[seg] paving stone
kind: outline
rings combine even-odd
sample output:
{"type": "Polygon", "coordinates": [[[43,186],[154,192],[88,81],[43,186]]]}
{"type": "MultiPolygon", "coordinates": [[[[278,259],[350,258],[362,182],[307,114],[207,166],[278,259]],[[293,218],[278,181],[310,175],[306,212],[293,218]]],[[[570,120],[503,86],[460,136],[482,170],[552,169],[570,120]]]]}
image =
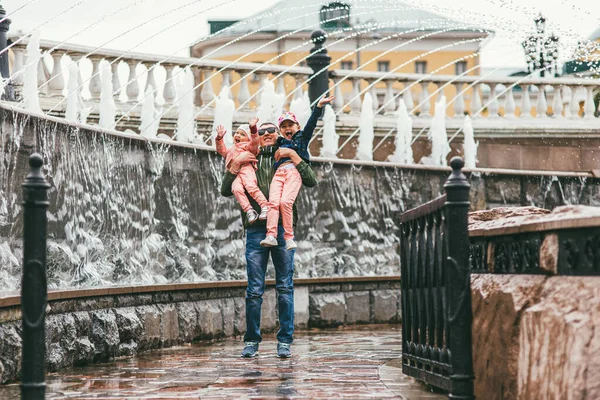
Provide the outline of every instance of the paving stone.
{"type": "MultiPolygon", "coordinates": [[[[276,339],[274,334],[265,334],[258,358],[244,359],[238,356],[244,344],[239,340],[229,339],[207,344],[197,344],[141,354],[128,359],[72,369],[62,374],[50,374],[47,378],[47,399],[121,398],[151,399],[164,398],[174,399],[181,398],[223,399],[245,398],[276,399],[288,398],[335,399],[341,398],[439,400],[447,397],[432,393],[423,385],[402,374],[396,361],[401,355],[401,347],[398,339],[399,327],[391,326],[363,327],[356,329],[297,331],[292,350],[292,359],[280,360],[275,356],[276,339]],[[349,349],[348,343],[353,343],[353,349],[349,349]],[[354,347],[360,348],[360,352],[355,352],[354,347]]],[[[18,384],[0,385],[0,399],[19,399],[18,384]]],[[[129,344],[121,344],[119,351],[124,351],[129,344]]]]}

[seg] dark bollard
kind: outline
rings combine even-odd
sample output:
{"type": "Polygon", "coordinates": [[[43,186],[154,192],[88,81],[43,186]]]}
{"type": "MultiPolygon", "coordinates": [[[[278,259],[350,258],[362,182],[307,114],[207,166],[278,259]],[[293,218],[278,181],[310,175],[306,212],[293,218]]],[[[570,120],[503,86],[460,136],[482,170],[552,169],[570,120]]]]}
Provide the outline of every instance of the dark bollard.
{"type": "Polygon", "coordinates": [[[23,270],[21,296],[22,320],[22,371],[21,398],[29,400],[45,399],[45,318],[47,299],[46,264],[46,243],[47,221],[46,213],[48,208],[47,191],[50,187],[41,171],[43,160],[40,154],[34,153],[29,158],[30,171],[23,185],[24,226],[23,241],[23,270]]]}
{"type": "Polygon", "coordinates": [[[307,64],[314,72],[309,83],[308,93],[311,104],[316,104],[319,98],[328,92],[329,86],[329,73],[327,68],[330,64],[332,58],[327,55],[327,51],[323,46],[326,40],[326,33],[321,30],[316,30],[311,35],[311,39],[316,46],[310,50],[311,55],[307,59],[307,64]]]}
{"type": "Polygon", "coordinates": [[[451,351],[451,358],[452,372],[450,376],[452,388],[448,397],[454,399],[469,400],[474,399],[474,376],[472,358],[472,314],[469,261],[469,241],[468,224],[469,196],[470,186],[462,170],[465,162],[459,157],[454,157],[451,161],[452,173],[444,186],[446,193],[446,249],[448,270],[446,279],[448,294],[448,309],[449,343],[448,347],[451,351]]]}
{"type": "MultiPolygon", "coordinates": [[[[0,24],[0,51],[4,50],[7,46],[7,33],[9,29],[11,22],[9,18],[3,19],[6,17],[6,12],[4,8],[0,4],[0,20],[5,19],[0,24]]],[[[10,79],[9,58],[8,50],[0,55],[0,73],[3,79],[10,79]]],[[[8,100],[14,100],[14,87],[9,84],[5,89],[4,98],[8,100]]]]}

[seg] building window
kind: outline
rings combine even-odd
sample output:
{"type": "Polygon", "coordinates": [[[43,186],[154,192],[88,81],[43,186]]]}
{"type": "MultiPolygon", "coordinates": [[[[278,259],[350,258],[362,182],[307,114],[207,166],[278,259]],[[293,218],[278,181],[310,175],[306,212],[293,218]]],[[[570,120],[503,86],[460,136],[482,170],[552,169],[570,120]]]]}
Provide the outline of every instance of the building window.
{"type": "Polygon", "coordinates": [[[455,63],[455,73],[456,75],[460,75],[466,72],[467,68],[467,64],[466,61],[460,61],[455,63]]]}
{"type": "Polygon", "coordinates": [[[341,64],[341,69],[346,70],[352,70],[353,68],[353,62],[351,61],[342,61],[341,64]]]}
{"type": "Polygon", "coordinates": [[[350,5],[340,2],[332,2],[327,5],[323,6],[320,11],[320,15],[321,27],[324,29],[329,29],[346,28],[350,27],[350,5]]]}
{"type": "Polygon", "coordinates": [[[427,72],[427,62],[425,61],[417,61],[415,64],[415,73],[418,74],[426,74],[427,72]]]}
{"type": "Polygon", "coordinates": [[[390,70],[390,62],[388,61],[379,61],[378,64],[378,71],[381,72],[389,72],[390,70]]]}

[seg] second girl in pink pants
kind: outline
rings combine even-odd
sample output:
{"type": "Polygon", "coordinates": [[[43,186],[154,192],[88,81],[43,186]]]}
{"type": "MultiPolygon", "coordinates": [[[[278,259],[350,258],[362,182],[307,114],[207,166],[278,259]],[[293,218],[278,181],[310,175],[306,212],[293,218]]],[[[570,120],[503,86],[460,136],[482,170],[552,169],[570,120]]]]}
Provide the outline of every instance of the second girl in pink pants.
{"type": "Polygon", "coordinates": [[[259,149],[259,141],[256,126],[258,120],[254,118],[249,125],[241,125],[236,131],[234,135],[234,146],[228,149],[223,141],[226,131],[224,127],[220,125],[217,128],[217,135],[215,141],[217,152],[226,158],[226,169],[229,170],[232,160],[242,153],[247,152],[251,153],[250,161],[246,164],[242,165],[232,185],[232,192],[246,215],[248,223],[253,223],[258,219],[267,220],[268,202],[258,186],[255,172],[257,161],[255,157],[258,153],[259,149]],[[246,192],[258,203],[261,208],[260,215],[254,210],[246,194],[246,192]]]}

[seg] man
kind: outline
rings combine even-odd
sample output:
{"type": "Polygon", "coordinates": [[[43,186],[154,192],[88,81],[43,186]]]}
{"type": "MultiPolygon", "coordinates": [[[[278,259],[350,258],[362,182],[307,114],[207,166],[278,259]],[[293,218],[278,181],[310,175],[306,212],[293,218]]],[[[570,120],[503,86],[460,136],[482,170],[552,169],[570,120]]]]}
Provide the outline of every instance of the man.
{"type": "MultiPolygon", "coordinates": [[[[269,254],[275,267],[276,287],[278,294],[278,306],[280,327],[277,333],[277,356],[281,358],[291,358],[290,345],[293,341],[294,323],[294,296],[293,279],[295,250],[286,250],[283,228],[279,220],[276,247],[261,247],[260,242],[266,237],[266,222],[259,220],[250,225],[246,219],[246,213],[241,213],[246,233],[246,254],[248,284],[246,292],[246,321],[247,329],[244,338],[245,346],[241,355],[248,358],[256,356],[261,338],[260,327],[262,298],[265,288],[265,278],[269,254]]],[[[317,183],[315,174],[308,164],[292,149],[282,148],[275,151],[275,146],[279,132],[278,126],[271,123],[262,123],[258,131],[261,150],[257,157],[258,163],[256,174],[258,185],[262,193],[268,198],[272,179],[275,173],[274,162],[284,158],[290,158],[301,175],[303,186],[314,187],[317,183]]],[[[245,161],[246,156],[242,155],[231,162],[230,171],[225,172],[220,192],[224,196],[232,196],[231,186],[236,177],[235,173],[245,161]]],[[[249,199],[254,209],[260,212],[260,206],[250,197],[249,199]]],[[[293,213],[294,226],[297,220],[296,206],[294,204],[293,213]]]]}

